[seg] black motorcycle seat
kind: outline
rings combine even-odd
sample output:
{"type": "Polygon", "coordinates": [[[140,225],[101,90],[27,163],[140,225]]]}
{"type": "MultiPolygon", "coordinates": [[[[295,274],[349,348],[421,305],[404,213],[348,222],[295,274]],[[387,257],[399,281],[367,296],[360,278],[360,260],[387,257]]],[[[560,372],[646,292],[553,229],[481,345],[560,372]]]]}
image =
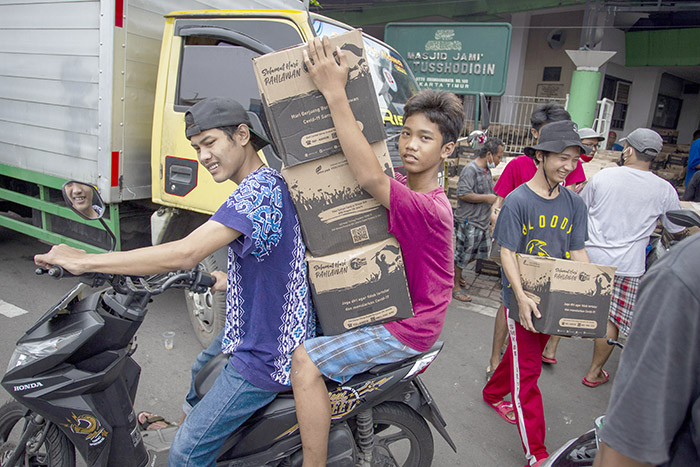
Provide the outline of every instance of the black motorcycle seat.
{"type": "MultiPolygon", "coordinates": [[[[229,354],[219,353],[208,362],[197,374],[194,381],[194,386],[195,392],[200,399],[211,389],[214,382],[228,361],[229,354]]],[[[369,369],[367,372],[373,375],[392,372],[401,367],[411,365],[425,354],[428,353],[441,350],[444,344],[442,341],[437,341],[430,350],[427,351],[410,358],[396,362],[377,365],[369,369]]],[[[326,382],[333,383],[331,381],[326,382]]]]}

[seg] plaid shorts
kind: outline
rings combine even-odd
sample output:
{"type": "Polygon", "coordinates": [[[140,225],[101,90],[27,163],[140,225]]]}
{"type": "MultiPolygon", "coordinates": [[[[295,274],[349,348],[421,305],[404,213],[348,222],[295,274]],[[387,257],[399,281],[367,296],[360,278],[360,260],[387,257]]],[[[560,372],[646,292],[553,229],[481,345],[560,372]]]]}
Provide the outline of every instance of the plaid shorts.
{"type": "Polygon", "coordinates": [[[628,336],[632,323],[634,308],[640,277],[626,277],[615,275],[614,278],[613,289],[609,314],[609,318],[619,329],[624,336],[628,336]]]}
{"type": "Polygon", "coordinates": [[[311,359],[324,376],[337,382],[344,383],[357,374],[364,372],[376,365],[396,362],[422,353],[403,344],[386,330],[383,325],[371,325],[352,330],[335,336],[321,336],[304,341],[305,349],[311,359]]]}
{"type": "Polygon", "coordinates": [[[483,230],[476,228],[471,224],[455,220],[454,230],[456,239],[454,261],[457,266],[463,269],[472,259],[487,258],[489,251],[491,240],[489,235],[483,230]]]}

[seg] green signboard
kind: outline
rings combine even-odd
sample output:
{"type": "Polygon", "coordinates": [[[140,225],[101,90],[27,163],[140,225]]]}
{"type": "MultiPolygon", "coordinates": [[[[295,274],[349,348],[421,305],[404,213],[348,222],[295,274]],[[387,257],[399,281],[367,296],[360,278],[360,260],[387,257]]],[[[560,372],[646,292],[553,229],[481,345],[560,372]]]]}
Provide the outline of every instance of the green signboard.
{"type": "Polygon", "coordinates": [[[507,23],[388,23],[385,28],[384,40],[398,51],[407,61],[420,87],[445,90],[460,94],[470,94],[501,95],[505,92],[511,33],[511,25],[507,23]]]}

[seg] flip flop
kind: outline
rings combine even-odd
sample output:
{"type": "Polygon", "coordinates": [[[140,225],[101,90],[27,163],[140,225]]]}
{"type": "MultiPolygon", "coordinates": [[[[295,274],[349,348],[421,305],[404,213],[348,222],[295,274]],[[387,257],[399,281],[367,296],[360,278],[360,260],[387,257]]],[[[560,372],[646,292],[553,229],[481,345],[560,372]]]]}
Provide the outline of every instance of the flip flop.
{"type": "Polygon", "coordinates": [[[457,300],[464,302],[471,302],[472,298],[468,295],[460,291],[457,291],[452,293],[452,297],[457,300]]]}
{"type": "Polygon", "coordinates": [[[609,373],[605,370],[603,369],[601,370],[605,378],[601,381],[593,382],[587,380],[585,376],[582,381],[582,384],[588,387],[594,388],[603,384],[607,383],[609,380],[609,373]]]}
{"type": "Polygon", "coordinates": [[[488,382],[491,378],[493,375],[495,371],[495,368],[492,368],[490,364],[486,369],[486,381],[488,382]]]}
{"type": "Polygon", "coordinates": [[[487,404],[495,410],[499,415],[502,419],[511,424],[516,424],[515,419],[510,419],[507,414],[514,413],[513,404],[509,401],[502,400],[502,401],[496,404],[491,404],[487,402],[487,404]]]}
{"type": "Polygon", "coordinates": [[[550,364],[556,364],[558,363],[556,358],[553,358],[545,357],[543,354],[541,358],[543,363],[550,364]]]}
{"type": "Polygon", "coordinates": [[[137,421],[141,430],[144,431],[150,431],[162,429],[175,425],[175,424],[168,421],[161,416],[153,414],[148,412],[142,411],[137,416],[137,421]]]}

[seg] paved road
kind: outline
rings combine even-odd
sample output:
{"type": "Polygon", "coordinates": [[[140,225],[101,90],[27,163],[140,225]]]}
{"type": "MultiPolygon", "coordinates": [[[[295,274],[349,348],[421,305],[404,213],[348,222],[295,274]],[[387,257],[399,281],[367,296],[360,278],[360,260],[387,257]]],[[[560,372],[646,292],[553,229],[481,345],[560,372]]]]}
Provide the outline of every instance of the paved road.
{"type": "MultiPolygon", "coordinates": [[[[521,466],[525,464],[516,427],[504,422],[481,401],[481,393],[490,346],[496,301],[476,296],[473,304],[453,303],[450,307],[446,325],[441,338],[446,343],[443,352],[425,373],[423,377],[448,423],[448,430],[459,448],[456,455],[435,431],[435,451],[434,466],[521,466]]],[[[189,367],[200,348],[191,330],[180,291],[172,291],[156,298],[138,336],[139,347],[134,357],[143,368],[135,409],[154,411],[172,420],[179,420],[181,403],[189,384],[189,367]],[[167,330],[176,331],[175,349],[168,351],[163,348],[161,333],[167,330]]],[[[8,361],[16,341],[32,323],[70,287],[72,279],[58,281],[33,275],[32,255],[45,251],[49,247],[28,237],[0,228],[0,362],[8,361]],[[15,316],[24,310],[29,312],[15,316]]],[[[539,384],[544,397],[547,426],[547,444],[551,452],[568,440],[591,428],[594,418],[605,411],[612,384],[607,384],[595,389],[582,386],[581,380],[590,362],[592,344],[587,341],[566,339],[561,343],[558,355],[559,365],[545,367],[539,384]]],[[[615,350],[607,368],[614,378],[620,352],[615,350]]],[[[1,393],[0,402],[9,401],[9,395],[1,393]]]]}

